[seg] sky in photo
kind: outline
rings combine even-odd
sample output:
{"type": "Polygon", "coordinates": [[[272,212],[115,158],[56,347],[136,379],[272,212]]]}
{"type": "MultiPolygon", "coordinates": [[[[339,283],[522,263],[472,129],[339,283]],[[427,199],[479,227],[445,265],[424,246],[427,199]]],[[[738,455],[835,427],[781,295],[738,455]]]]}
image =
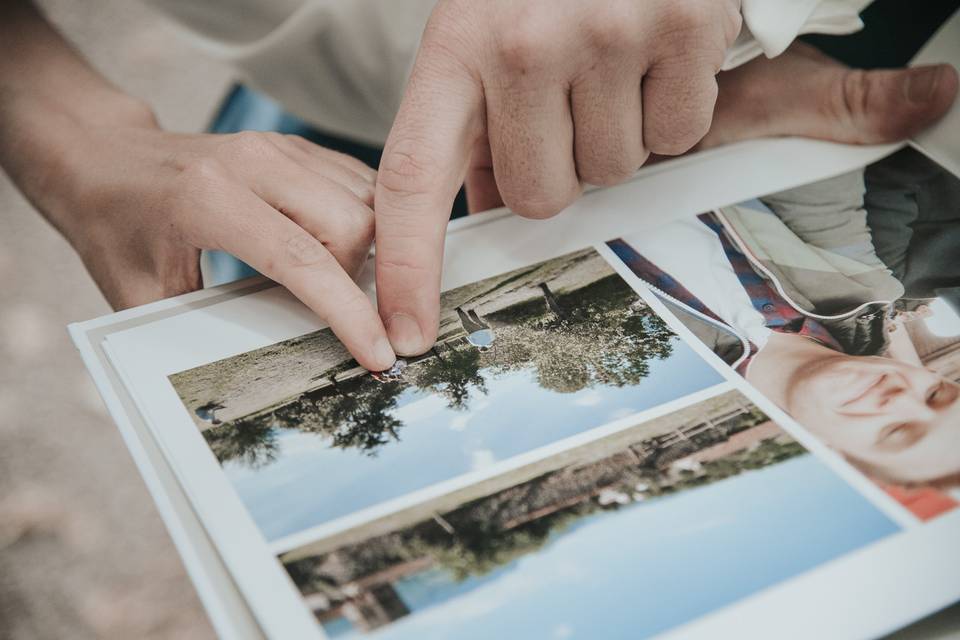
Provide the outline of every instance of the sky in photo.
{"type": "MultiPolygon", "coordinates": [[[[634,638],[650,636],[688,622],[898,531],[899,527],[810,454],[664,498],[586,516],[570,528],[556,532],[545,547],[484,576],[457,583],[438,568],[398,582],[395,587],[413,613],[369,636],[384,640],[447,638],[634,638]]],[[[338,636],[367,637],[340,626],[338,636]]]]}
{"type": "Polygon", "coordinates": [[[468,412],[451,409],[440,395],[414,390],[405,392],[394,415],[404,421],[399,441],[386,444],[373,458],[355,450],[331,449],[323,436],[283,429],[278,437],[279,450],[276,461],[256,470],[235,462],[224,463],[224,470],[267,539],[274,540],[495,463],[713,386],[724,380],[688,346],[675,337],[672,354],[665,360],[650,360],[650,375],[639,384],[620,388],[596,386],[573,393],[559,393],[540,387],[530,371],[519,371],[487,379],[488,395],[475,397],[468,412]]]}

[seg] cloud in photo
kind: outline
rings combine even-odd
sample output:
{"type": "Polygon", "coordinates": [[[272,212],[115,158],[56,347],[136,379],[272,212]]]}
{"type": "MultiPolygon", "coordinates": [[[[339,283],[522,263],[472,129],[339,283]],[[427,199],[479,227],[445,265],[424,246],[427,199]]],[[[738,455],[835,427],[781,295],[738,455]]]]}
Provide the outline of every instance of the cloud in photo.
{"type": "Polygon", "coordinates": [[[473,422],[480,412],[489,407],[491,403],[487,397],[474,403],[472,410],[468,412],[459,413],[450,420],[450,430],[457,432],[462,432],[473,422]]]}
{"type": "Polygon", "coordinates": [[[580,395],[574,402],[575,405],[585,407],[596,406],[602,404],[604,400],[603,395],[593,389],[592,389],[587,392],[580,395]]]}
{"type": "Polygon", "coordinates": [[[471,453],[471,467],[473,471],[481,470],[492,465],[496,462],[496,458],[493,452],[488,449],[480,449],[471,453]]]}

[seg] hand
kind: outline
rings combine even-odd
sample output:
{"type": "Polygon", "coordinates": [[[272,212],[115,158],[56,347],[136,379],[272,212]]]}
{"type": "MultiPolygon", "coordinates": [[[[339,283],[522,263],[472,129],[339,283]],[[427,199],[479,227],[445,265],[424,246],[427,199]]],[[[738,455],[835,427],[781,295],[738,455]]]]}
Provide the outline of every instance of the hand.
{"type": "Polygon", "coordinates": [[[364,266],[373,238],[373,194],[376,172],[354,158],[321,148],[297,136],[250,132],[231,135],[174,135],[155,129],[118,129],[107,132],[88,131],[90,142],[74,178],[69,201],[73,221],[64,230],[110,303],[119,309],[200,288],[200,249],[220,249],[231,253],[284,286],[326,321],[362,366],[375,370],[387,369],[396,359],[372,304],[351,279],[364,266]]]}
{"type": "Polygon", "coordinates": [[[59,197],[70,214],[54,216],[111,304],[120,309],[201,288],[200,249],[220,249],[235,255],[291,291],[330,325],[361,365],[374,370],[388,369],[395,358],[373,305],[350,278],[364,265],[372,242],[374,217],[371,207],[376,173],[355,159],[322,148],[296,136],[250,132],[232,135],[177,135],[149,127],[87,128],[73,148],[84,151],[67,154],[63,183],[68,187],[59,197]]]}
{"type": "Polygon", "coordinates": [[[230,252],[283,285],[326,321],[361,365],[373,370],[387,370],[396,359],[374,307],[350,278],[366,261],[373,234],[372,198],[376,173],[355,159],[319,147],[297,137],[251,132],[233,135],[178,135],[160,130],[150,109],[138,100],[119,91],[80,58],[28,0],[0,1],[0,164],[32,203],[72,242],[110,303],[119,309],[200,288],[200,249],[220,249],[230,252]]]}
{"type": "Polygon", "coordinates": [[[908,139],[935,123],[949,110],[957,95],[958,83],[957,70],[947,64],[911,68],[867,71],[851,69],[826,56],[810,45],[797,42],[775,59],[759,58],[718,76],[720,90],[712,126],[697,148],[704,149],[751,138],[782,136],[800,136],[853,144],[876,144],[908,139]]]}
{"type": "Polygon", "coordinates": [[[739,0],[615,0],[595,3],[581,0],[488,0],[440,0],[428,23],[403,102],[385,148],[376,192],[378,304],[394,349],[407,356],[430,348],[437,334],[440,273],[445,229],[450,207],[472,164],[496,179],[485,190],[469,190],[475,208],[494,198],[522,215],[539,218],[555,215],[580,193],[581,182],[610,185],[626,179],[641,166],[649,153],[678,154],[690,149],[709,129],[717,88],[715,76],[740,28],[739,0]]]}

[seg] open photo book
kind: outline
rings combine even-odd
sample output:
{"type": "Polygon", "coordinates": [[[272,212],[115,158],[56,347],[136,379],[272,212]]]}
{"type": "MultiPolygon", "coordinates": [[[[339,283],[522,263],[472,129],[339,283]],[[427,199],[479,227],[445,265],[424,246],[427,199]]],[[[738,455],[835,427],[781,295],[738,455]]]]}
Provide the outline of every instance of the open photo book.
{"type": "MultiPolygon", "coordinates": [[[[534,222],[497,210],[452,222],[447,237],[438,341],[430,351],[375,374],[360,368],[328,328],[283,288],[258,277],[72,325],[70,331],[131,452],[219,634],[233,638],[406,638],[873,637],[886,634],[960,600],[960,105],[934,128],[902,146],[858,147],[795,138],[751,141],[653,165],[622,186],[591,191],[556,219],[534,222]]],[[[960,62],[960,20],[953,18],[921,53],[916,62],[960,62]]],[[[361,284],[373,295],[372,259],[361,284]]]]}

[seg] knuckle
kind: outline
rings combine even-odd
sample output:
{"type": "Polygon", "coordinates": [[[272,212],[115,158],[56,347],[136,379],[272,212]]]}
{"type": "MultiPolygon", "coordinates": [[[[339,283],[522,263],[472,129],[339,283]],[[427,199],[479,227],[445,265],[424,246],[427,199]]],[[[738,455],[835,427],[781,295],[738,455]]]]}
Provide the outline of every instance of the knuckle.
{"type": "Polygon", "coordinates": [[[376,224],[375,223],[375,214],[370,209],[364,209],[364,212],[355,217],[357,228],[356,234],[358,241],[366,245],[370,244],[374,241],[376,224]]]}
{"type": "Polygon", "coordinates": [[[522,17],[513,24],[505,28],[500,37],[498,51],[499,60],[504,69],[515,72],[524,73],[537,70],[548,66],[553,57],[557,42],[551,30],[529,17],[522,17]]]}
{"type": "Polygon", "coordinates": [[[375,202],[375,188],[374,183],[368,186],[366,185],[355,188],[355,196],[361,203],[367,207],[373,207],[375,202]]]}
{"type": "Polygon", "coordinates": [[[434,177],[438,173],[435,169],[437,164],[423,150],[423,145],[413,138],[407,138],[393,142],[384,154],[378,174],[376,187],[379,201],[383,195],[389,200],[392,206],[402,208],[409,202],[414,207],[422,197],[430,191],[434,177]]]}
{"type": "Polygon", "coordinates": [[[609,156],[599,157],[595,154],[591,154],[591,156],[578,163],[578,169],[581,180],[589,184],[599,186],[612,186],[620,183],[633,175],[640,166],[641,162],[637,161],[625,154],[621,154],[616,157],[609,156]]]}
{"type": "Polygon", "coordinates": [[[279,150],[267,135],[260,132],[245,131],[234,134],[230,134],[222,146],[228,157],[245,160],[273,158],[279,150]]]}
{"type": "Polygon", "coordinates": [[[714,18],[712,9],[713,3],[706,3],[699,1],[684,1],[680,2],[671,2],[665,16],[662,18],[664,26],[675,32],[686,34],[697,31],[712,24],[714,18]]]}
{"type": "Polygon", "coordinates": [[[317,270],[331,267],[332,256],[321,243],[305,232],[299,232],[291,235],[282,242],[281,263],[270,266],[282,269],[281,273],[290,269],[306,269],[317,270]]]}
{"type": "Polygon", "coordinates": [[[715,80],[688,95],[678,97],[666,103],[658,104],[658,109],[644,117],[644,140],[651,152],[663,155],[680,155],[687,152],[706,136],[710,129],[713,117],[713,110],[717,96],[717,85],[715,80]]]}
{"type": "Polygon", "coordinates": [[[298,146],[302,146],[312,144],[307,139],[302,136],[298,134],[282,134],[283,139],[298,146]]]}
{"type": "Polygon", "coordinates": [[[176,160],[179,172],[176,178],[171,183],[166,199],[172,206],[174,212],[178,211],[183,203],[208,201],[214,199],[230,179],[230,175],[223,163],[211,156],[192,156],[176,160]]]}
{"type": "Polygon", "coordinates": [[[841,124],[851,132],[857,131],[864,120],[870,93],[866,73],[861,70],[851,69],[837,76],[829,93],[830,99],[823,103],[826,117],[841,124]]]}
{"type": "Polygon", "coordinates": [[[892,101],[887,98],[889,86],[885,86],[880,76],[873,72],[858,70],[847,70],[838,81],[839,85],[832,93],[835,98],[828,103],[830,112],[825,115],[830,118],[836,118],[850,134],[850,141],[857,143],[883,142],[899,140],[909,136],[917,125],[917,114],[898,100],[892,101]]]}
{"type": "Polygon", "coordinates": [[[579,191],[578,187],[573,193],[542,193],[538,194],[520,193],[512,189],[505,189],[500,192],[504,202],[509,209],[521,217],[539,220],[551,218],[559,213],[573,202],[579,191]]]}
{"type": "Polygon", "coordinates": [[[659,155],[668,156],[679,156],[689,151],[706,135],[706,131],[702,132],[689,128],[685,131],[675,130],[668,134],[658,134],[649,136],[648,145],[651,152],[659,155]]]}
{"type": "Polygon", "coordinates": [[[595,12],[583,25],[587,40],[595,49],[604,50],[628,48],[637,42],[639,33],[635,8],[632,3],[616,2],[602,11],[595,12]]]}
{"type": "Polygon", "coordinates": [[[258,135],[266,142],[276,145],[284,144],[287,140],[285,135],[275,131],[267,131],[263,132],[249,132],[254,135],[258,135]]]}
{"type": "Polygon", "coordinates": [[[343,247],[353,247],[358,249],[367,248],[372,244],[375,234],[375,217],[373,212],[365,207],[358,207],[356,212],[352,211],[331,231],[330,240],[332,244],[343,247]]]}
{"type": "Polygon", "coordinates": [[[334,157],[338,159],[343,165],[358,174],[362,177],[370,179],[376,179],[377,171],[359,159],[349,154],[338,152],[332,152],[334,157]]]}
{"type": "Polygon", "coordinates": [[[709,118],[704,126],[702,119],[691,119],[683,118],[678,120],[672,125],[655,127],[650,134],[646,136],[646,143],[651,152],[661,155],[671,156],[684,154],[696,145],[706,134],[709,130],[709,118]]]}

